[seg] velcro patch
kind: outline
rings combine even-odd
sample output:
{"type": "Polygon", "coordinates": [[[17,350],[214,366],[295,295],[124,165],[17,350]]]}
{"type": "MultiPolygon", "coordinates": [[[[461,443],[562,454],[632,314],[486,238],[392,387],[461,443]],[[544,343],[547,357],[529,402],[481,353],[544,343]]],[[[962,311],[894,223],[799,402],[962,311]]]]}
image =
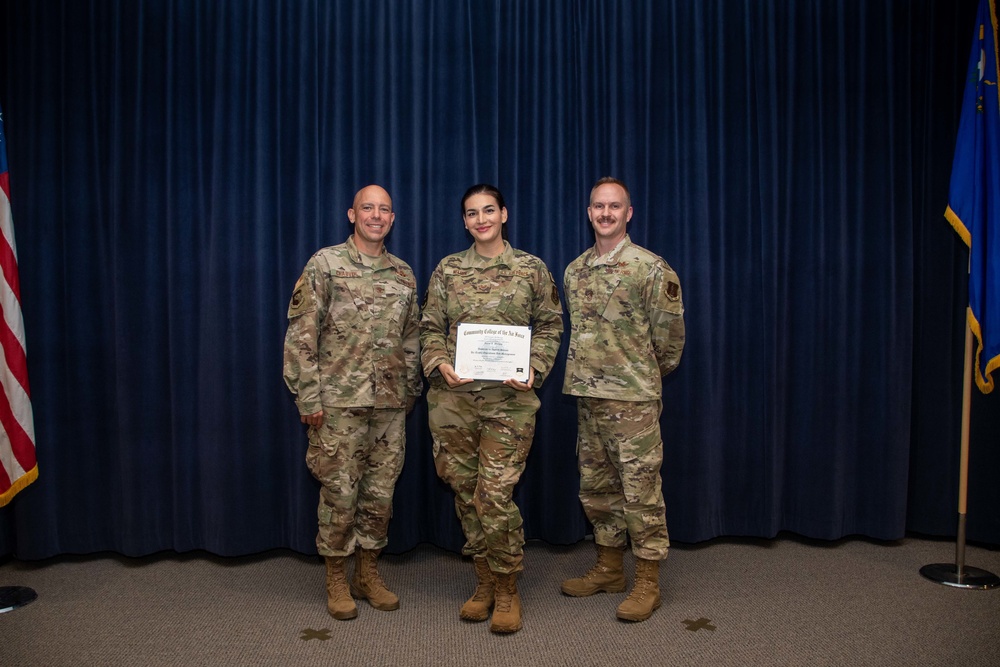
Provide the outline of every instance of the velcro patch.
{"type": "Polygon", "coordinates": [[[666,291],[667,297],[671,300],[675,301],[679,300],[680,294],[680,287],[678,283],[673,281],[669,281],[667,285],[666,291]]]}
{"type": "Polygon", "coordinates": [[[395,271],[397,282],[411,288],[415,288],[416,286],[415,279],[411,278],[408,274],[402,271],[395,271]]]}
{"type": "Polygon", "coordinates": [[[306,282],[304,276],[299,278],[295,285],[289,306],[287,315],[289,319],[305,313],[310,312],[315,309],[315,299],[310,287],[306,282]]]}
{"type": "Polygon", "coordinates": [[[354,271],[343,269],[337,269],[335,275],[339,278],[361,278],[363,274],[359,271],[354,271]]]}

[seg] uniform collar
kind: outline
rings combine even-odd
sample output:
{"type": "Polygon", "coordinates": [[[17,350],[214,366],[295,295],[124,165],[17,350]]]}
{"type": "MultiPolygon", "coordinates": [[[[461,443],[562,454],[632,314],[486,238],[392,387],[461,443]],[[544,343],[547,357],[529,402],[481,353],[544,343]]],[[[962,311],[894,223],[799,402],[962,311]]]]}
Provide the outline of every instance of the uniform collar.
{"type": "Polygon", "coordinates": [[[346,243],[349,256],[354,263],[377,269],[385,268],[387,266],[398,268],[383,244],[381,254],[377,257],[373,257],[366,255],[359,250],[355,242],[352,234],[348,238],[346,243]]]}
{"type": "Polygon", "coordinates": [[[475,252],[475,243],[464,253],[461,259],[461,268],[469,268],[499,265],[504,265],[508,267],[512,267],[514,263],[514,251],[509,242],[505,240],[503,252],[495,258],[485,259],[480,256],[475,252]]]}
{"type": "Polygon", "coordinates": [[[631,244],[630,236],[627,233],[624,238],[610,251],[602,256],[598,255],[596,244],[591,248],[590,253],[586,259],[587,266],[611,265],[615,265],[619,263],[619,259],[625,248],[631,244]]]}

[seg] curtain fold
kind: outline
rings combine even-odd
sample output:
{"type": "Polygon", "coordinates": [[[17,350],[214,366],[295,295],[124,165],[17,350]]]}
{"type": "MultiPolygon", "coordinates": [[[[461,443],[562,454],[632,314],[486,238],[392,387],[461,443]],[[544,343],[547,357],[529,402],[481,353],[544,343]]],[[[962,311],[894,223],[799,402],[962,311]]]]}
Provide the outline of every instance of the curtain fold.
{"type": "MultiPolygon", "coordinates": [[[[473,182],[494,182],[507,198],[511,243],[544,259],[560,286],[565,266],[594,242],[585,213],[591,185],[599,176],[618,175],[632,188],[632,239],[664,257],[682,278],[689,340],[679,369],[664,384],[664,490],[671,536],[686,543],[724,535],[899,538],[907,531],[954,534],[966,255],[943,215],[975,2],[598,1],[520,2],[457,0],[377,1],[1,0],[5,42],[1,86],[36,424],[40,479],[0,513],[0,553],[31,559],[64,553],[186,551],[239,555],[280,547],[314,553],[316,484],[304,466],[305,435],[281,378],[281,350],[289,292],[310,254],[349,235],[346,212],[357,189],[375,181],[390,190],[398,218],[387,246],[413,266],[421,292],[439,258],[470,245],[459,214],[459,196],[473,182]]],[[[588,532],[577,498],[575,404],[561,393],[563,355],[543,385],[535,444],[516,494],[529,538],[572,544],[588,532]]],[[[399,552],[424,542],[455,550],[463,543],[449,489],[435,476],[424,405],[409,416],[406,462],[396,492],[389,550],[399,552]]],[[[1000,494],[986,474],[999,463],[1000,397],[975,395],[969,539],[1000,544],[1000,494]]]]}

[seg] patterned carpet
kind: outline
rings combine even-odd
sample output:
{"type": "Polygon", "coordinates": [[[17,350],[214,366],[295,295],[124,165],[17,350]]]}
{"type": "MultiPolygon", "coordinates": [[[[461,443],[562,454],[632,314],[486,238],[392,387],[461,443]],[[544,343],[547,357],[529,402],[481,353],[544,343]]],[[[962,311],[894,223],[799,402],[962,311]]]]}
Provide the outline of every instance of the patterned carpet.
{"type": "MultiPolygon", "coordinates": [[[[647,623],[631,624],[616,621],[613,612],[626,593],[575,599],[559,594],[560,579],[584,572],[594,559],[589,541],[565,548],[530,542],[520,586],[525,613],[523,630],[511,636],[493,636],[486,625],[460,622],[457,610],[475,586],[471,562],[429,546],[380,560],[383,576],[402,601],[400,611],[378,612],[362,602],[355,620],[337,622],[326,613],[321,560],[284,551],[237,559],[220,558],[203,553],[159,555],[136,560],[112,555],[61,558],[30,563],[9,560],[0,565],[0,586],[29,586],[39,594],[36,602],[0,615],[0,665],[7,667],[218,665],[512,665],[952,665],[994,667],[1000,664],[1000,590],[970,591],[934,584],[918,574],[923,565],[954,559],[954,543],[914,538],[888,543],[859,539],[823,542],[785,536],[774,540],[724,538],[696,545],[675,545],[660,574],[665,604],[647,623]]],[[[1000,574],[1000,550],[968,546],[966,564],[1000,574]]],[[[635,561],[628,555],[625,561],[630,581],[635,561]]]]}

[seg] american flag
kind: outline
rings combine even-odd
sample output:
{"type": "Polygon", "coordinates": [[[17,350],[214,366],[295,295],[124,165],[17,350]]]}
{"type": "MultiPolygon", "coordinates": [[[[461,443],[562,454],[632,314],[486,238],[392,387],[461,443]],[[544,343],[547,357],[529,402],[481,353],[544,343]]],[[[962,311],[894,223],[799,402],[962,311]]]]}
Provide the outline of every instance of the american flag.
{"type": "Polygon", "coordinates": [[[20,304],[18,269],[10,203],[10,188],[2,109],[0,109],[0,233],[0,268],[3,278],[0,282],[0,343],[3,353],[0,362],[0,456],[0,507],[8,504],[19,491],[37,479],[38,473],[35,451],[35,439],[27,369],[23,320],[20,304]]]}

